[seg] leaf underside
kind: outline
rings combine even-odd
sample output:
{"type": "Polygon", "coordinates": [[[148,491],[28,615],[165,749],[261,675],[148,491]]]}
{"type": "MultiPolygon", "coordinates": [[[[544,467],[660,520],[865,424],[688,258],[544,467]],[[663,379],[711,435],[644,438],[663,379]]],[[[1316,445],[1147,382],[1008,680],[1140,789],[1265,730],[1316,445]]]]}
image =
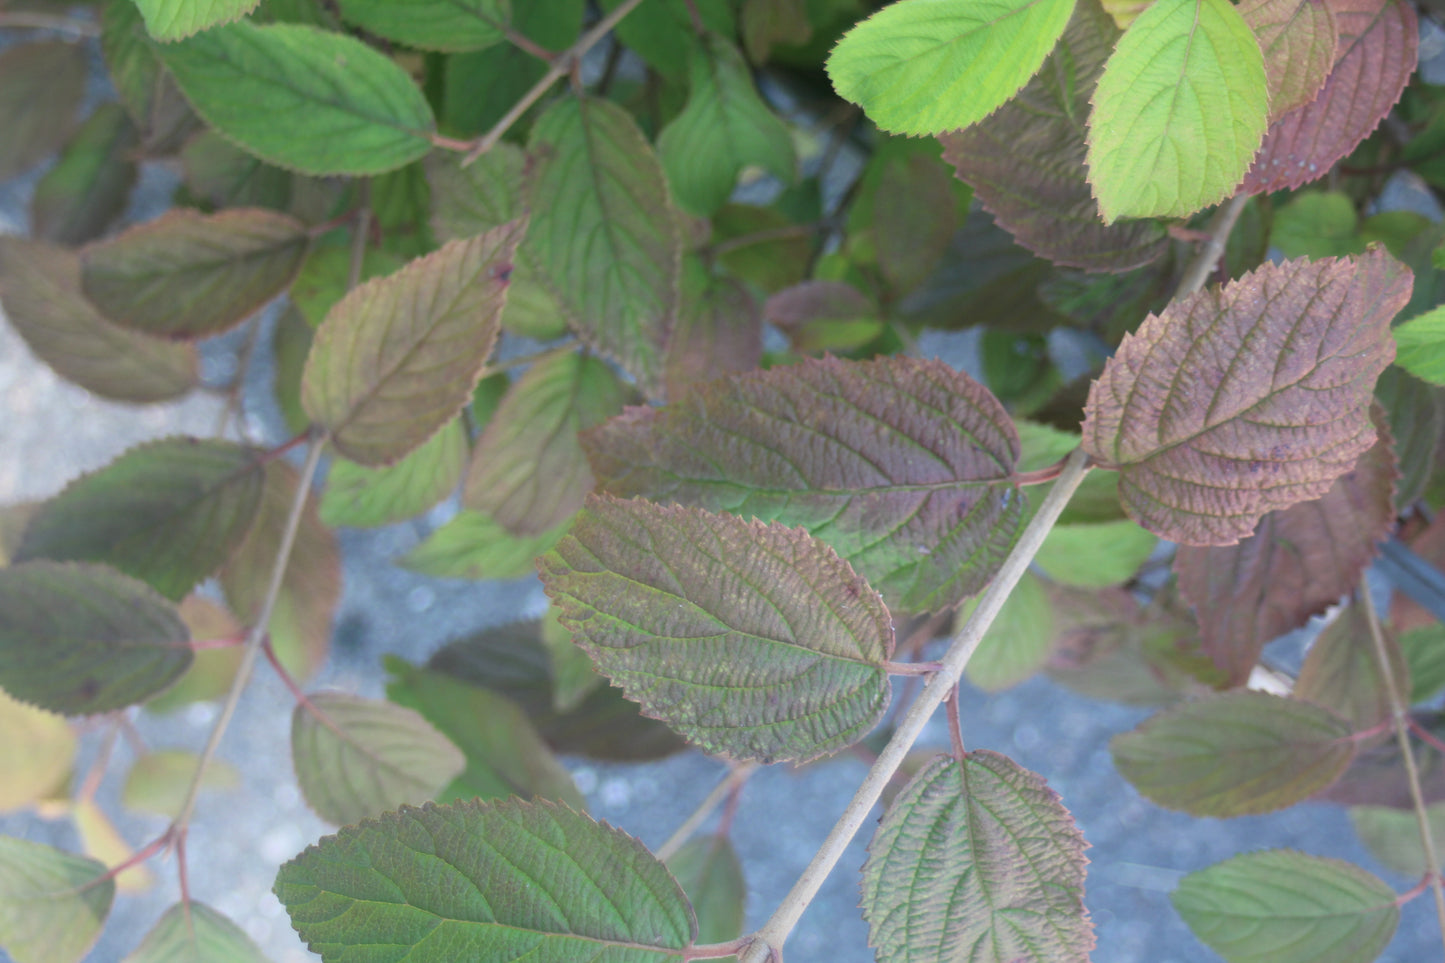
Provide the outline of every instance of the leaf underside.
{"type": "Polygon", "coordinates": [[[100,862],[34,842],[0,835],[0,943],[17,963],[80,963],[95,942],[112,905],[116,887],[113,880],[96,882],[106,869],[100,862]]]}

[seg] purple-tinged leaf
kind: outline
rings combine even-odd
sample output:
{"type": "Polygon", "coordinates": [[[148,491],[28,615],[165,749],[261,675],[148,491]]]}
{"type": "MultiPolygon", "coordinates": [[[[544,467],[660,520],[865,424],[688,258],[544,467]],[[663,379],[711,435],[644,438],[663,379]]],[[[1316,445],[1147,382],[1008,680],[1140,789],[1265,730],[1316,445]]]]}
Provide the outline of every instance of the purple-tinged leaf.
{"type": "Polygon", "coordinates": [[[879,307],[868,297],[851,285],[841,281],[813,280],[802,282],[779,291],[767,299],[763,311],[766,320],[780,329],[788,338],[793,351],[801,355],[818,355],[830,350],[849,350],[866,344],[881,334],[885,327],[879,307]]]}
{"type": "Polygon", "coordinates": [[[1257,194],[1297,188],[1323,176],[1372,132],[1399,99],[1417,63],[1418,23],[1414,8],[1400,0],[1323,0],[1333,13],[1339,31],[1334,66],[1319,93],[1312,100],[1275,121],[1267,131],[1264,142],[1240,188],[1246,193],[1257,194]]]}
{"type": "Polygon", "coordinates": [[[1206,547],[1180,546],[1174,564],[1182,596],[1195,607],[1205,650],[1227,676],[1230,687],[1245,684],[1266,642],[1305,624],[1311,616],[1320,614],[1358,584],[1360,576],[1394,523],[1393,490],[1397,474],[1387,428],[1377,421],[1380,439],[1321,498],[1265,514],[1254,534],[1234,545],[1206,547]]]}
{"type": "Polygon", "coordinates": [[[1095,0],[1080,0],[1059,44],[1038,73],[1017,96],[985,120],[967,129],[941,135],[945,160],[954,165],[959,177],[972,185],[979,200],[1020,245],[1058,265],[1094,271],[1123,272],[1151,262],[1167,251],[1168,239],[1160,223],[1146,219],[1103,224],[1095,195],[1086,180],[1086,122],[1094,89],[1121,32],[1095,0]]]}
{"type": "MultiPolygon", "coordinates": [[[[1369,729],[1393,717],[1389,685],[1381,672],[1370,627],[1362,605],[1355,603],[1348,606],[1313,642],[1300,670],[1293,693],[1294,697],[1328,708],[1352,723],[1357,732],[1369,729]]],[[[1408,694],[1411,690],[1408,669],[1400,648],[1391,632],[1382,626],[1389,668],[1396,691],[1408,694]]],[[[1382,733],[1381,740],[1393,737],[1382,733]]]]}
{"type": "Polygon", "coordinates": [[[1267,264],[1236,281],[1177,300],[1125,339],[1089,391],[1082,445],[1103,466],[1120,470],[1120,499],[1129,514],[1152,532],[1187,545],[1230,545],[1251,534],[1265,513],[1323,496],[1377,439],[1369,414],[1374,383],[1395,354],[1388,324],[1410,295],[1411,272],[1380,248],[1358,257],[1267,264]]]}
{"type": "Polygon", "coordinates": [[[1114,736],[1110,747],[1119,773],[1147,798],[1164,807],[1200,816],[1228,817],[1271,812],[1297,803],[1332,784],[1354,759],[1353,727],[1336,714],[1311,704],[1253,691],[1239,691],[1183,704],[1156,714],[1133,731],[1114,736]]]}
{"type": "Polygon", "coordinates": [[[1015,538],[1023,502],[1011,480],[1019,449],[1017,434],[1002,406],[980,385],[941,362],[895,357],[869,362],[848,362],[828,358],[707,383],[663,409],[635,408],[582,435],[600,489],[624,497],[638,495],[804,527],[832,547],[892,603],[911,611],[942,610],[979,591],[1001,564],[1015,538]]]}
{"type": "Polygon", "coordinates": [[[15,44],[0,54],[0,128],[5,134],[0,140],[0,180],[7,180],[26,170],[63,144],[74,128],[75,115],[84,94],[87,70],[85,51],[80,45],[55,41],[15,44]]]}
{"type": "Polygon", "coordinates": [[[567,536],[537,562],[544,585],[578,644],[629,698],[707,751],[766,761],[815,759],[858,741],[879,722],[890,696],[885,664],[893,649],[892,620],[880,597],[830,548],[803,530],[683,507],[589,495],[587,506],[567,536]]]}
{"type": "Polygon", "coordinates": [[[1083,903],[1087,843],[1058,796],[1041,777],[1000,754],[980,749],[959,760],[940,756],[914,776],[887,811],[869,847],[869,858],[863,868],[863,909],[879,959],[899,963],[951,960],[1047,960],[1059,963],[1087,963],[1095,942],[1092,923],[1083,903]]]}
{"type": "Polygon", "coordinates": [[[692,386],[728,374],[745,372],[757,368],[763,352],[763,330],[760,306],[744,284],[736,279],[715,277],[695,258],[684,260],[679,310],[665,355],[665,378],[669,398],[679,397],[692,386]]]}
{"type": "Polygon", "coordinates": [[[1338,39],[1338,28],[1330,0],[1244,0],[1239,7],[1240,14],[1255,33],[1263,52],[1270,97],[1270,120],[1277,121],[1283,115],[1312,101],[1323,86],[1334,66],[1338,39]]]}

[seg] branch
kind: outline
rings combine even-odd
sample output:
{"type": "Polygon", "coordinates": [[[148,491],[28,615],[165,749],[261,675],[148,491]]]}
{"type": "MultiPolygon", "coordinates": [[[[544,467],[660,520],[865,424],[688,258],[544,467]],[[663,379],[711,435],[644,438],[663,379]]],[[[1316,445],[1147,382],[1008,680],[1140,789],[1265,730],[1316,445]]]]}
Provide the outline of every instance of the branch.
{"type": "Polygon", "coordinates": [[[1445,944],[1445,887],[1442,883],[1440,872],[1441,865],[1433,835],[1409,736],[1408,708],[1403,701],[1399,685],[1393,673],[1380,623],[1368,582],[1366,579],[1360,590],[1377,664],[1390,704],[1393,724],[1403,760],[1423,850],[1427,863],[1427,875],[1434,898],[1443,942],[1445,944]]]}
{"type": "Polygon", "coordinates": [[[1250,195],[1239,194],[1217,209],[1206,230],[1209,239],[1204,241],[1187,267],[1175,296],[1181,298],[1197,292],[1202,288],[1224,253],[1228,238],[1250,195]]]}
{"type": "Polygon", "coordinates": [[[664,862],[677,852],[716,807],[747,780],[758,768],[757,763],[747,762],[733,766],[728,774],[724,776],[693,812],[664,844],[655,851],[654,855],[660,860],[664,862]]]}
{"type": "Polygon", "coordinates": [[[938,670],[898,724],[897,729],[817,853],[781,905],[757,933],[739,963],[765,963],[784,942],[860,828],[936,709],[952,693],[966,665],[1063,510],[1090,468],[1088,457],[1080,448],[1069,457],[1059,477],[969,618],[952,642],[938,670]]]}
{"type": "Polygon", "coordinates": [[[567,75],[575,64],[628,14],[640,4],[641,0],[625,0],[585,34],[569,49],[555,56],[543,77],[485,134],[472,144],[461,165],[468,166],[498,143],[505,134],[551,87],[556,81],[567,75]]]}

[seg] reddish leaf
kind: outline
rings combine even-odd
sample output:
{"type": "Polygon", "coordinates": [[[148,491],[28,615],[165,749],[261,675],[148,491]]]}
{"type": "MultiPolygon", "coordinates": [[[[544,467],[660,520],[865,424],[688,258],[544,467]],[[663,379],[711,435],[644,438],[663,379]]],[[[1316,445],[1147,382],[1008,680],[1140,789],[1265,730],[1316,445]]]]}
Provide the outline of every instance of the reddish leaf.
{"type": "Polygon", "coordinates": [[[78,245],[100,236],[124,211],[137,176],[137,166],[131,156],[137,143],[137,132],[123,109],[114,102],[100,106],[87,120],[65,148],[57,162],[36,185],[31,208],[31,225],[34,236],[63,244],[78,245]]]}
{"type": "Polygon", "coordinates": [[[1354,587],[1394,522],[1393,491],[1397,476],[1388,430],[1377,420],[1380,438],[1350,473],[1340,478],[1322,498],[1265,515],[1255,533],[1232,546],[1200,547],[1180,546],[1174,562],[1181,594],[1196,608],[1206,650],[1234,687],[1245,683],[1265,644],[1323,611],[1354,587]]]}
{"type": "MultiPolygon", "coordinates": [[[[1322,632],[1312,645],[1299,673],[1293,695],[1334,711],[1350,721],[1358,731],[1366,730],[1390,718],[1392,711],[1389,689],[1381,672],[1370,627],[1362,605],[1352,603],[1322,632]]],[[[1384,642],[1394,686],[1402,693],[1410,693],[1409,673],[1399,646],[1390,632],[1385,629],[1384,642]]],[[[1387,734],[1381,734],[1380,740],[1393,738],[1387,734]]]]}
{"type": "Polygon", "coordinates": [[[780,328],[789,339],[793,352],[803,355],[818,355],[830,350],[846,350],[865,344],[878,336],[885,327],[880,310],[873,301],[851,285],[842,281],[810,280],[781,290],[769,297],[764,307],[764,316],[768,322],[780,328]]]}
{"type": "Polygon", "coordinates": [[[959,177],[973,186],[980,201],[1022,246],[1058,265],[1096,271],[1124,272],[1152,261],[1165,252],[1169,241],[1159,222],[1150,219],[1103,223],[1097,202],[1086,179],[1086,121],[1094,88],[1122,31],[1094,0],[1080,0],[1060,43],[1037,74],[1016,97],[985,120],[966,129],[942,135],[946,160],[955,166],[959,177]]]}
{"type": "Polygon", "coordinates": [[[802,526],[831,546],[890,601],[914,611],[946,609],[979,590],[993,574],[1014,541],[1022,506],[1011,479],[1019,449],[1016,430],[998,402],[981,386],[941,362],[895,357],[871,362],[846,362],[829,358],[707,383],[663,409],[634,408],[582,436],[601,489],[624,497],[638,495],[802,526]]]}
{"type": "Polygon", "coordinates": [[[748,371],[757,367],[762,357],[762,318],[757,302],[744,284],[734,279],[713,277],[695,258],[685,258],[683,265],[680,309],[667,346],[664,365],[668,396],[676,398],[693,385],[731,373],[748,371]]]}
{"type": "Polygon", "coordinates": [[[1375,380],[1395,355],[1388,324],[1410,295],[1412,274],[1380,248],[1359,257],[1266,264],[1238,280],[1174,302],[1125,339],[1090,390],[1083,430],[1083,448],[1103,466],[1120,469],[1120,500],[1129,514],[1156,534],[1187,545],[1230,545],[1249,535],[1265,513],[1323,496],[1377,439],[1368,414],[1375,380]]]}
{"type": "Polygon", "coordinates": [[[1400,0],[1323,0],[1333,12],[1339,30],[1334,67],[1316,98],[1273,123],[1240,189],[1255,194],[1295,188],[1323,176],[1375,129],[1399,98],[1417,63],[1418,23],[1414,9],[1400,0]]]}
{"type": "Polygon", "coordinates": [[[1334,65],[1339,29],[1329,0],[1245,0],[1239,6],[1239,12],[1254,32],[1263,51],[1270,96],[1270,117],[1273,122],[1290,111],[1309,103],[1324,85],[1334,65]]]}
{"type": "Polygon", "coordinates": [[[87,68],[85,50],[78,44],[48,41],[16,44],[0,54],[0,129],[5,133],[0,139],[0,180],[9,179],[29,168],[62,144],[74,127],[74,116],[84,94],[87,68]]]}

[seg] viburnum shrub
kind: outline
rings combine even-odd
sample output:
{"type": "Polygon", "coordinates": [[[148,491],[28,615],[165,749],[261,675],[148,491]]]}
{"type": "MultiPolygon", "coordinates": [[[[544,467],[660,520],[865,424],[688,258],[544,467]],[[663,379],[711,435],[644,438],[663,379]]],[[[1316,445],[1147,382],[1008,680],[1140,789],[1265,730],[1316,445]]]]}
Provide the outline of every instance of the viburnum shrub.
{"type": "Polygon", "coordinates": [[[291,441],[263,444],[232,416],[214,438],[173,437],[136,447],[48,500],[0,513],[0,806],[59,805],[91,821],[109,750],[73,791],[74,715],[115,737],[133,712],[224,700],[204,751],[141,754],[122,798],[171,818],[168,830],[115,863],[0,837],[0,943],[18,963],[70,963],[86,955],[110,910],[117,874],[167,849],[178,855],[182,896],[128,960],[259,960],[240,928],[193,898],[185,879],[187,825],[256,661],[266,659],[296,695],[291,748],[300,791],[320,816],[342,827],[281,866],[274,887],[304,942],[329,962],[780,960],[791,928],[892,783],[860,880],[871,941],[881,961],[1076,961],[1091,955],[1084,838],[1045,778],[986,748],[969,748],[957,722],[960,677],[997,691],[1041,671],[1087,694],[1160,708],[1111,744],[1118,771],[1155,804],[1213,818],[1268,812],[1316,798],[1351,806],[1362,839],[1421,884],[1403,895],[1360,867],[1287,849],[1248,853],[1183,877],[1172,902],[1196,935],[1229,961],[1372,961],[1392,938],[1402,902],[1430,890],[1445,923],[1436,826],[1445,794],[1444,613],[1445,483],[1436,455],[1445,422],[1445,227],[1375,202],[1399,171],[1444,188],[1445,94],[1413,77],[1420,14],[1398,0],[900,0],[875,11],[860,0],[106,0],[92,7],[3,6],[0,23],[21,39],[0,53],[0,178],[60,152],[33,189],[30,238],[0,237],[0,300],[11,325],[55,372],[101,396],[142,405],[197,390],[197,342],[249,326],[228,408],[234,417],[249,359],[270,350],[291,441]],[[420,666],[389,657],[387,701],[301,688],[324,659],[340,583],[335,528],[410,520],[458,492],[462,509],[397,564],[444,578],[541,577],[553,609],[543,618],[451,642],[420,666]],[[795,889],[756,933],[741,932],[742,880],[725,833],[687,838],[759,765],[816,760],[852,746],[876,761],[795,889]],[[554,754],[656,759],[691,744],[735,766],[659,857],[594,819],[554,754]],[[180,171],[172,212],[115,233],[141,163],[180,171]],[[976,327],[985,385],[918,351],[922,334],[976,327]],[[91,42],[33,38],[96,36],[117,97],[76,122],[91,42]],[[1261,657],[1265,642],[1331,612],[1301,665],[1261,657]],[[1363,577],[1384,544],[1405,595],[1381,609],[1363,577]],[[943,703],[953,748],[921,761],[909,749],[943,703]]]}

